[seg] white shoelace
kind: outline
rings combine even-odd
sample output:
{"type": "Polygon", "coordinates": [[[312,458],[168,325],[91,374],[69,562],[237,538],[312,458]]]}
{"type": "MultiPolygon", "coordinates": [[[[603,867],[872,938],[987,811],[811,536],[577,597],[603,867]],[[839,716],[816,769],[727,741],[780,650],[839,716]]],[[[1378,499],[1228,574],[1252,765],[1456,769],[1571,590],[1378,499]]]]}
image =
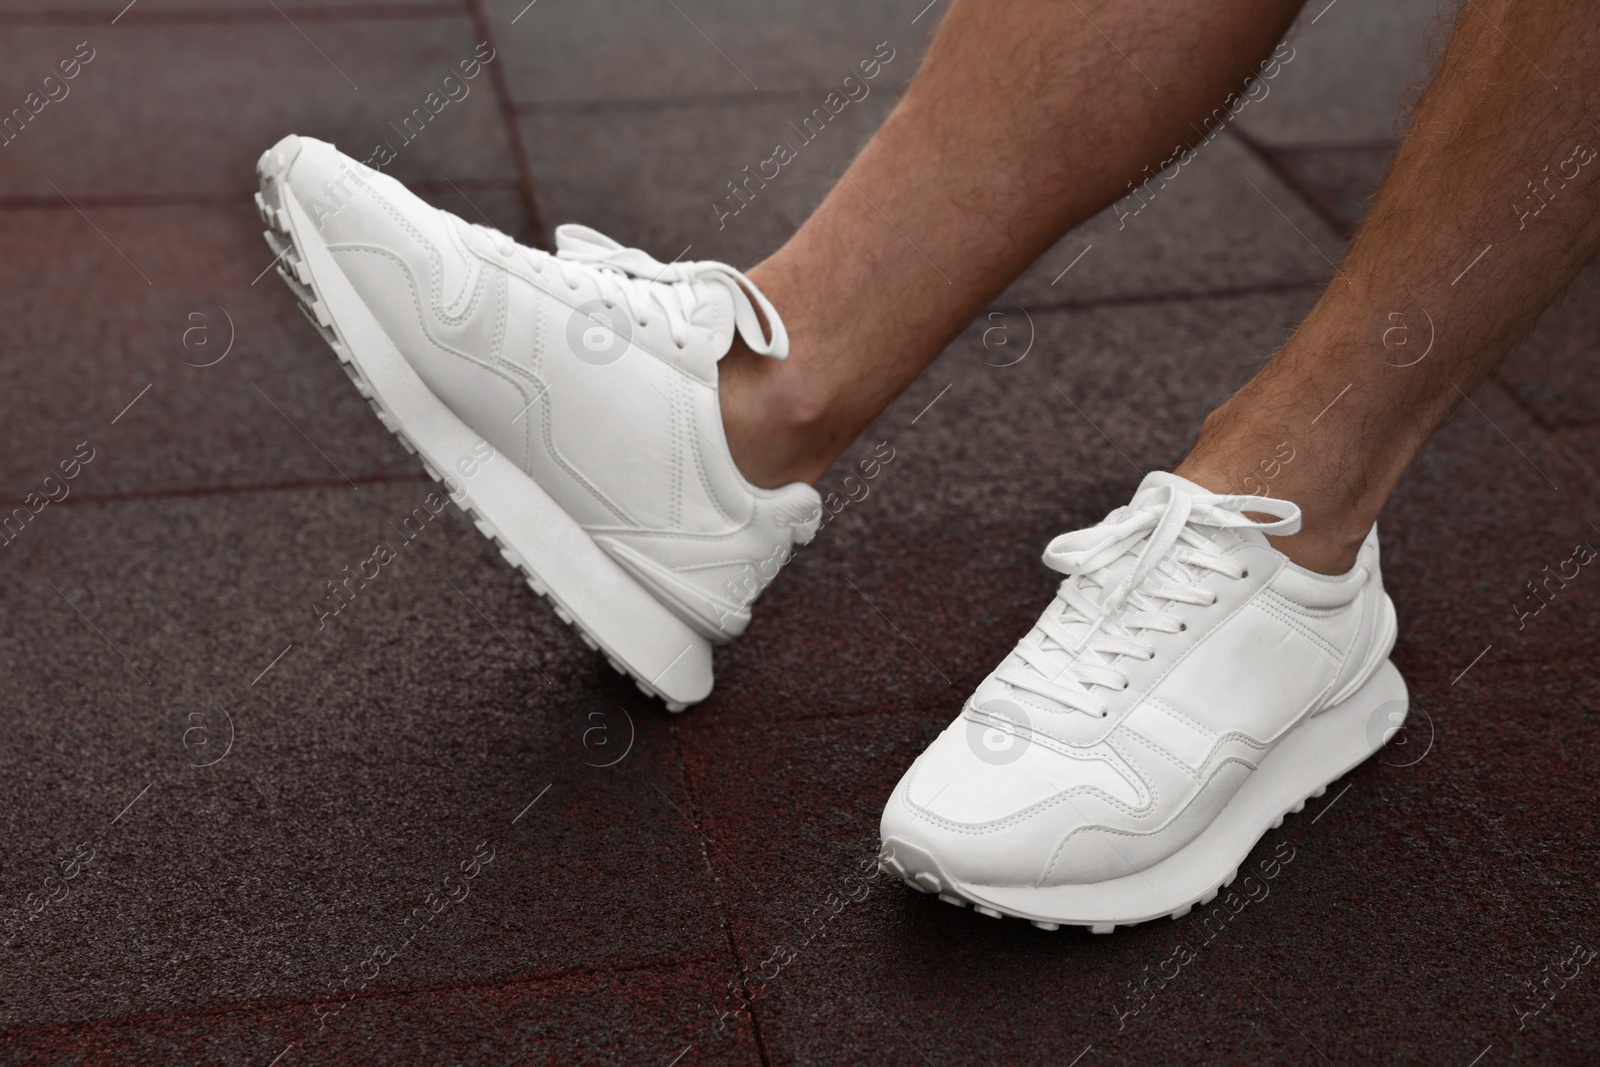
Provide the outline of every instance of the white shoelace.
{"type": "Polygon", "coordinates": [[[1150,660],[1157,654],[1143,632],[1178,633],[1186,625],[1165,610],[1168,602],[1209,606],[1217,601],[1217,594],[1197,588],[1195,568],[1241,579],[1248,574],[1242,561],[1218,554],[1202,528],[1251,528],[1265,534],[1293,534],[1301,528],[1301,509],[1288,501],[1256,496],[1189,493],[1175,486],[1167,488],[1168,500],[1121,508],[1100,525],[1060,535],[1049,544],[1043,558],[1047,566],[1066,574],[1049,609],[996,672],[996,679],[1095,717],[1107,714],[1106,702],[1097,690],[1120,691],[1130,684],[1126,675],[1115,667],[1119,656],[1150,660]],[[1136,551],[1134,567],[1110,589],[1108,568],[1136,551]],[[1275,521],[1259,522],[1246,517],[1245,511],[1277,516],[1275,521]]]}
{"type": "MultiPolygon", "coordinates": [[[[648,326],[652,308],[659,309],[665,316],[673,343],[684,348],[700,297],[694,288],[697,281],[723,285],[732,296],[736,329],[753,353],[777,359],[787,358],[788,336],[780,316],[765,295],[742,273],[729,265],[714,261],[661,263],[641,250],[629,248],[589,227],[567,223],[556,228],[556,258],[528,256],[537,268],[553,262],[568,287],[576,288],[582,279],[595,284],[603,301],[624,308],[637,327],[648,326]],[[764,317],[772,336],[764,335],[760,317],[764,317]]],[[[499,252],[508,256],[519,247],[506,235],[486,227],[477,227],[493,239],[499,252]]]]}

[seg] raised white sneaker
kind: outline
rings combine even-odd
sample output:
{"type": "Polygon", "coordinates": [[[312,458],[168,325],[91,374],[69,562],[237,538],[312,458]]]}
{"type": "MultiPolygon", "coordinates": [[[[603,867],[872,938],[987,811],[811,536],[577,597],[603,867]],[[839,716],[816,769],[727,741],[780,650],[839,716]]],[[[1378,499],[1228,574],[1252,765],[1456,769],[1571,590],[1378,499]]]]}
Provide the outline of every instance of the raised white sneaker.
{"type": "Polygon", "coordinates": [[[1093,527],[1058,536],[1045,551],[1045,564],[1067,575],[1039,622],[978,688],[956,719],[907,770],[882,814],[880,864],[916,888],[989,915],[1026,917],[1047,930],[1071,923],[1101,932],[1165,915],[1180,916],[1228,885],[1258,838],[1379,748],[1405,717],[1407,687],[1387,657],[1397,636],[1394,609],[1382,586],[1376,530],[1369,534],[1350,573],[1332,578],[1305,570],[1271,547],[1264,534],[1291,534],[1301,526],[1299,508],[1282,500],[1213,494],[1181,477],[1158,471],[1147,476],[1130,502],[1093,527]],[[1274,516],[1276,521],[1254,522],[1244,512],[1274,516]]]}
{"type": "Polygon", "coordinates": [[[717,392],[718,364],[738,333],[755,353],[783,359],[789,342],[777,312],[744,276],[721,263],[662,263],[581,226],[560,227],[554,256],[517,245],[504,235],[430,207],[396,182],[312,138],[289,136],[260,157],[257,204],[282,276],[385,425],[411,449],[540,594],[617,668],[676,711],[705,697],[712,687],[711,646],[743,632],[753,601],[796,543],[810,539],[822,514],[816,490],[800,482],[769,491],[747,483],[729,457],[717,392]]]}

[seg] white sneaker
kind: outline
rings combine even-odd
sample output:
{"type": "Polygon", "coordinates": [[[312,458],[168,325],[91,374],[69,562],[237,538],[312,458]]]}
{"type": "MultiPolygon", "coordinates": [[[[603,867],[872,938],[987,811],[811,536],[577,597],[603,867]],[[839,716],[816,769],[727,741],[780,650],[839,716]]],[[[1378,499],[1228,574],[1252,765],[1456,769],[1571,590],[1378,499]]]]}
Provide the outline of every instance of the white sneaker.
{"type": "Polygon", "coordinates": [[[1408,698],[1404,681],[1387,658],[1396,637],[1395,611],[1382,586],[1375,527],[1350,573],[1332,578],[1305,570],[1271,547],[1264,534],[1293,534],[1300,526],[1299,508],[1274,498],[1216,495],[1176,475],[1156,471],[1145,478],[1131,502],[1095,526],[1057,537],[1045,551],[1045,564],[1067,575],[1039,622],[972,695],[962,712],[905,773],[883,813],[881,865],[916,888],[992,916],[1019,916],[1049,930],[1068,923],[1101,932],[1165,915],[1177,917],[1215,897],[1264,833],[1378,749],[1404,719],[1408,698]],[[1276,516],[1276,521],[1254,522],[1244,512],[1276,516]]]}
{"type": "Polygon", "coordinates": [[[411,449],[542,596],[620,671],[675,710],[705,698],[712,686],[711,646],[743,632],[752,602],[797,542],[809,541],[822,514],[816,490],[799,482],[771,491],[748,484],[729,458],[718,399],[718,362],[739,334],[755,353],[783,359],[789,342],[781,320],[766,298],[738,271],[712,262],[662,264],[584,227],[561,226],[555,256],[517,245],[504,235],[430,207],[395,181],[311,138],[288,136],[260,157],[258,207],[283,277],[386,426],[411,449]]]}

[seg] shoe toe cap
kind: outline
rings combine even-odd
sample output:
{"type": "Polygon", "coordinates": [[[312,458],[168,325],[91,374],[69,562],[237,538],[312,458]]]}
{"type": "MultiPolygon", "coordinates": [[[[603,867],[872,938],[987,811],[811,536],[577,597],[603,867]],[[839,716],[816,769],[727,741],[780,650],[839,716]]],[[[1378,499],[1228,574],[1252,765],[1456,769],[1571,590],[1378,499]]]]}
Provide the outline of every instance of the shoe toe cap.
{"type": "Polygon", "coordinates": [[[332,246],[343,244],[371,244],[400,252],[425,251],[449,240],[440,213],[393,179],[340,152],[332,144],[308,137],[289,137],[268,152],[294,152],[285,177],[286,185],[324,242],[332,246]]]}
{"type": "Polygon", "coordinates": [[[1075,759],[1042,742],[962,715],[943,732],[904,775],[885,808],[880,831],[886,846],[931,857],[943,877],[969,883],[994,886],[1037,884],[1049,871],[1059,842],[1105,809],[1105,797],[1122,804],[1137,803],[1138,795],[1114,765],[1092,753],[1075,759]]]}

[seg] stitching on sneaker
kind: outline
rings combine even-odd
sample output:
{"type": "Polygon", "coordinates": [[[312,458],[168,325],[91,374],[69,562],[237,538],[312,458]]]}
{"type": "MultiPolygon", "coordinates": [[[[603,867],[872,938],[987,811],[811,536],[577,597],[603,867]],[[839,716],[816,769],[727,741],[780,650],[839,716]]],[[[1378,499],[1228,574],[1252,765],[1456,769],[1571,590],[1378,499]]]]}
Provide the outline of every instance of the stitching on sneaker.
{"type": "MultiPolygon", "coordinates": [[[[966,824],[953,822],[915,803],[911,798],[911,786],[921,769],[920,763],[914,763],[908,774],[907,788],[902,795],[902,803],[920,817],[954,832],[979,836],[1023,822],[1066,801],[1068,797],[1079,794],[1092,795],[1102,798],[1110,805],[1134,817],[1138,817],[1138,811],[1097,785],[1089,784],[1075,786],[1063,791],[1058,791],[1028,807],[997,820],[979,824],[966,824]]],[[[1098,762],[1107,762],[1102,758],[1096,757],[1098,762]]]]}
{"type": "MultiPolygon", "coordinates": [[[[397,263],[406,277],[412,294],[412,308],[425,337],[440,350],[499,376],[513,386],[526,401],[531,399],[520,384],[505,374],[500,368],[484,363],[475,357],[445,345],[436,337],[424,319],[415,281],[408,266],[392,252],[386,249],[352,245],[339,247],[338,252],[361,252],[385,257],[397,263]]],[[[551,433],[551,419],[542,419],[543,440],[549,453],[563,470],[594,497],[597,502],[617,516],[625,524],[636,525],[633,520],[570,465],[554,446],[551,433]]]]}
{"type": "Polygon", "coordinates": [[[1177,756],[1151,738],[1126,724],[1125,718],[1113,732],[1108,741],[1120,735],[1130,740],[1141,744],[1150,749],[1192,779],[1200,780],[1199,770],[1190,767],[1177,756]]]}
{"type": "Polygon", "coordinates": [[[1341,665],[1344,657],[1331,642],[1311,630],[1302,620],[1295,617],[1270,590],[1263,590],[1256,606],[1261,610],[1280,622],[1305,639],[1332,661],[1336,668],[1341,665]]]}
{"type": "Polygon", "coordinates": [[[1161,698],[1153,696],[1146,696],[1145,702],[1154,706],[1182,722],[1190,726],[1214,743],[1218,735],[1216,731],[1194,719],[1161,698]]]}
{"type": "MultiPolygon", "coordinates": [[[[698,435],[693,427],[692,397],[685,395],[685,405],[688,410],[688,417],[691,421],[690,436],[691,452],[694,458],[701,485],[716,511],[725,521],[735,524],[742,529],[749,525],[755,518],[756,507],[752,504],[750,518],[742,521],[729,512],[722,502],[720,495],[713,483],[702,454],[701,442],[697,440],[698,435]]],[[[728,458],[731,465],[731,453],[728,458]]],[[[687,385],[682,386],[687,391],[687,385]]]]}
{"type": "Polygon", "coordinates": [[[1133,759],[1129,753],[1122,748],[1114,737],[1108,735],[1103,742],[1137,777],[1149,796],[1148,801],[1134,814],[1138,817],[1143,814],[1156,811],[1160,807],[1161,794],[1155,783],[1133,759]]]}
{"type": "MultiPolygon", "coordinates": [[[[1036,886],[1045,885],[1045,880],[1056,865],[1067,844],[1079,833],[1091,829],[1132,839],[1152,840],[1167,829],[1190,808],[1200,796],[1217,778],[1213,773],[1203,781],[1199,789],[1164,822],[1150,830],[1138,831],[1095,824],[1082,825],[1069,831],[1052,853],[1036,886]]],[[[1149,864],[1129,873],[1136,874],[1148,870],[1156,864],[1170,857],[1194,841],[1193,837],[1189,841],[1149,864]]],[[[1238,762],[1250,773],[1254,773],[1254,769],[1240,760],[1230,758],[1232,762],[1238,762]]]]}
{"type": "Polygon", "coordinates": [[[672,459],[672,493],[669,523],[674,529],[682,524],[682,494],[684,437],[693,433],[693,423],[685,424],[678,408],[682,385],[679,379],[671,379],[671,395],[668,399],[671,423],[672,459]]]}

